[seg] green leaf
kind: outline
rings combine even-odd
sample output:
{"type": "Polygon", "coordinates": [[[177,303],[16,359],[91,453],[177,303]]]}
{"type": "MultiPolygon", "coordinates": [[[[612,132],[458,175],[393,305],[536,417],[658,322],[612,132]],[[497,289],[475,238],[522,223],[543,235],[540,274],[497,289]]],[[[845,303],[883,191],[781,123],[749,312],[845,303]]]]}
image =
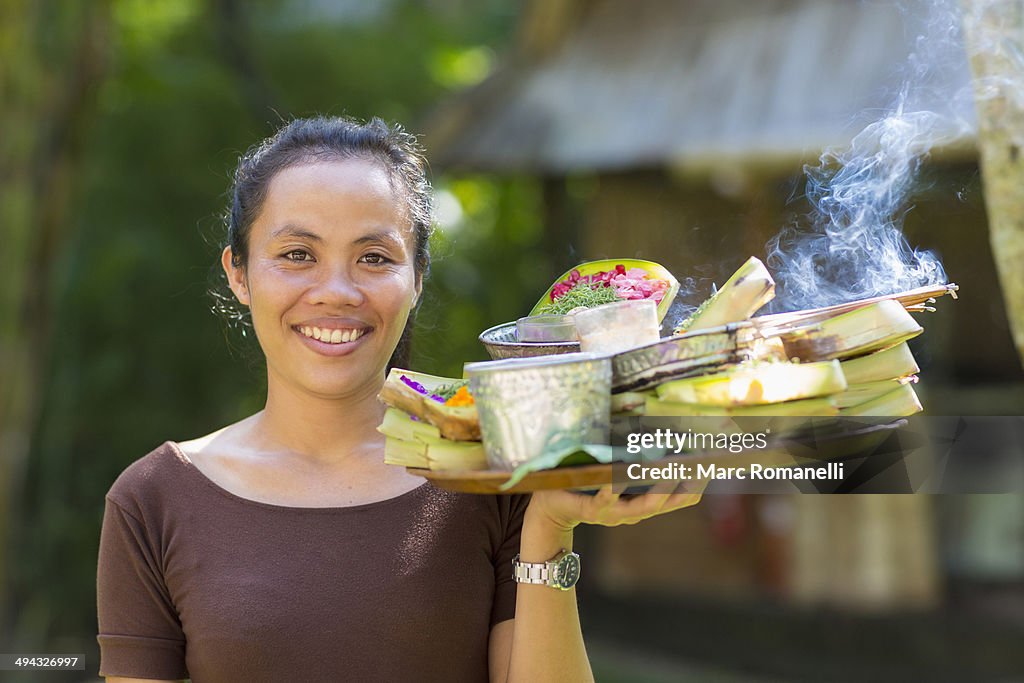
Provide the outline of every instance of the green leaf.
{"type": "Polygon", "coordinates": [[[617,459],[614,446],[602,444],[556,444],[537,457],[531,459],[517,467],[512,473],[510,477],[499,489],[506,490],[515,485],[531,472],[563,466],[581,465],[599,463],[605,464],[610,463],[617,459]]]}

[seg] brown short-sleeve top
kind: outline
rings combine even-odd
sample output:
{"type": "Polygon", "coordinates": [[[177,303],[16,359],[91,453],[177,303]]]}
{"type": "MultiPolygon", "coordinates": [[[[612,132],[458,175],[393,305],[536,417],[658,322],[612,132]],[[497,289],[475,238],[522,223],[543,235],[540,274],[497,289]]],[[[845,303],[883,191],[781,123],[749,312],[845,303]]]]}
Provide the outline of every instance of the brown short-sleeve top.
{"type": "Polygon", "coordinates": [[[483,496],[453,493],[425,484],[390,500],[339,508],[294,508],[247,500],[224,490],[199,471],[173,442],[167,442],[126,469],[107,495],[98,566],[98,608],[101,675],[207,681],[486,681],[489,627],[514,616],[516,586],[510,573],[529,496],[483,496]]]}

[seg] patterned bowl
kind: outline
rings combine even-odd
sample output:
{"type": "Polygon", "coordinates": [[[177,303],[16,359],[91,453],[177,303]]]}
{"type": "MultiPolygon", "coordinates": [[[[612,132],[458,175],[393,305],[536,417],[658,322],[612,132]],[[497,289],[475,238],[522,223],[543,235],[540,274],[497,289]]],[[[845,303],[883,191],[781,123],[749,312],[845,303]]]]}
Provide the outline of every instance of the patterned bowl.
{"type": "Polygon", "coordinates": [[[662,339],[657,342],[641,346],[615,354],[612,359],[613,382],[612,387],[614,392],[646,390],[666,381],[720,369],[748,360],[773,358],[779,360],[786,360],[785,348],[778,338],[762,337],[755,326],[749,322],[739,322],[662,339]]]}
{"type": "Polygon", "coordinates": [[[611,357],[593,354],[575,353],[542,358],[510,359],[466,364],[465,369],[476,404],[488,463],[494,469],[510,470],[552,448],[595,443],[608,443],[610,428],[611,357]]]}
{"type": "Polygon", "coordinates": [[[580,352],[579,342],[521,342],[517,340],[516,321],[495,326],[484,331],[478,336],[492,359],[497,360],[516,358],[523,358],[580,352]]]}

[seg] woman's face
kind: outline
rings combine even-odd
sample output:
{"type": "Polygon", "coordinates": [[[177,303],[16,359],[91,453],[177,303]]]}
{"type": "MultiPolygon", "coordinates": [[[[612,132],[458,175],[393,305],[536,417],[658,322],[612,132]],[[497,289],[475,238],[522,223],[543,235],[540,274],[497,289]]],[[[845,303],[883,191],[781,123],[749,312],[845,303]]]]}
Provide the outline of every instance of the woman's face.
{"type": "Polygon", "coordinates": [[[271,182],[260,213],[250,229],[248,262],[242,269],[231,266],[230,248],[221,257],[232,289],[240,301],[250,307],[254,329],[267,360],[269,381],[287,383],[290,387],[329,398],[376,391],[421,289],[414,268],[414,235],[402,204],[382,167],[368,160],[350,159],[297,165],[279,172],[271,182]]]}

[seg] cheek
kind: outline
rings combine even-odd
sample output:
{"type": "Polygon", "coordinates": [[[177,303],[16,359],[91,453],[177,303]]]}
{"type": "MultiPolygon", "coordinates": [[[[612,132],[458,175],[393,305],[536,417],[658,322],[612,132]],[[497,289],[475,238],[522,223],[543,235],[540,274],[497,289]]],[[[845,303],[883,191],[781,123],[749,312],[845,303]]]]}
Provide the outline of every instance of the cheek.
{"type": "Polygon", "coordinates": [[[415,279],[410,269],[409,273],[397,272],[380,284],[378,291],[382,294],[381,301],[381,306],[390,312],[391,316],[400,317],[404,320],[408,315],[412,308],[415,295],[415,279]]]}
{"type": "Polygon", "coordinates": [[[255,318],[277,313],[300,296],[307,283],[300,273],[290,273],[267,268],[254,272],[249,278],[250,307],[255,318]]]}

